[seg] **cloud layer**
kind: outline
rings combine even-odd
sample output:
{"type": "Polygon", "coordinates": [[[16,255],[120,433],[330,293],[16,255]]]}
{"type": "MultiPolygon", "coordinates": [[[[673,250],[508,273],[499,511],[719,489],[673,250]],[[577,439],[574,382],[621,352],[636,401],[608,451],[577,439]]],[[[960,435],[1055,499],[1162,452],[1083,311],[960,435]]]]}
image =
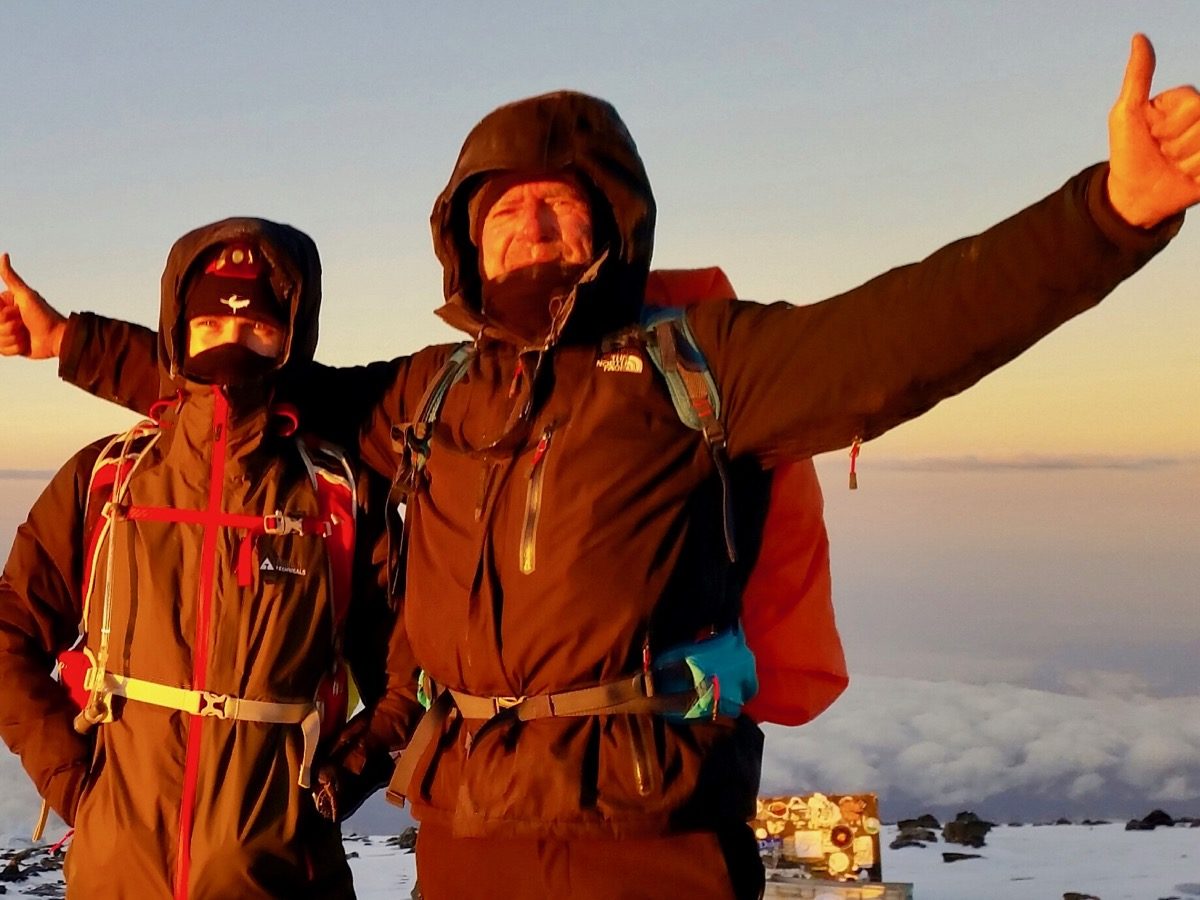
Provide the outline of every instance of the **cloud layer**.
{"type": "Polygon", "coordinates": [[[815,722],[796,730],[768,725],[763,778],[764,791],[876,791],[881,797],[885,817],[899,818],[930,810],[944,815],[966,808],[1001,819],[1031,819],[1054,816],[1134,816],[1160,805],[1175,814],[1200,813],[1200,696],[1154,699],[1134,694],[1077,696],[997,684],[984,686],[899,678],[859,677],[836,705],[815,722]]]}
{"type": "Polygon", "coordinates": [[[1094,470],[1119,470],[1142,471],[1166,469],[1196,465],[1196,457],[1130,455],[1124,456],[1076,454],[1021,454],[1005,456],[985,456],[971,455],[947,457],[890,458],[882,457],[873,463],[881,470],[919,472],[962,472],[1012,470],[1053,470],[1057,471],[1094,470]]]}

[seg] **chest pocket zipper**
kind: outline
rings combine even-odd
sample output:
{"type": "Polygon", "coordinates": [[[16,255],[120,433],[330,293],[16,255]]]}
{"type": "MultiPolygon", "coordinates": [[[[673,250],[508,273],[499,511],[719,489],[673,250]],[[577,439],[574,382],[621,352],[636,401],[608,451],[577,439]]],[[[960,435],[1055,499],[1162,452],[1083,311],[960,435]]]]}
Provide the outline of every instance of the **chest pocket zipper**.
{"type": "Polygon", "coordinates": [[[554,425],[549,425],[544,429],[533,454],[528,479],[525,508],[519,550],[519,561],[520,571],[524,574],[531,574],[536,568],[536,538],[543,500],[543,485],[545,469],[545,461],[550,445],[554,425]]]}

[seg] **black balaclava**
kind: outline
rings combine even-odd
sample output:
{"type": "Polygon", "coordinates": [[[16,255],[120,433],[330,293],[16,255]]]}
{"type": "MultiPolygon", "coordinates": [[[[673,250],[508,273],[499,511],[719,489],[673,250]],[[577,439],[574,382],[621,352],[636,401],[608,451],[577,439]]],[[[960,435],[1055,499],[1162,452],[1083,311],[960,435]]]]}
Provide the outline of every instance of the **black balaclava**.
{"type": "MultiPolygon", "coordinates": [[[[186,321],[208,316],[221,317],[232,316],[265,322],[286,330],[286,315],[270,284],[270,273],[257,248],[247,243],[237,242],[222,246],[186,288],[182,314],[186,321]]],[[[226,343],[185,358],[183,372],[188,379],[202,383],[241,387],[261,380],[278,366],[278,358],[264,356],[239,343],[226,343]]]]}

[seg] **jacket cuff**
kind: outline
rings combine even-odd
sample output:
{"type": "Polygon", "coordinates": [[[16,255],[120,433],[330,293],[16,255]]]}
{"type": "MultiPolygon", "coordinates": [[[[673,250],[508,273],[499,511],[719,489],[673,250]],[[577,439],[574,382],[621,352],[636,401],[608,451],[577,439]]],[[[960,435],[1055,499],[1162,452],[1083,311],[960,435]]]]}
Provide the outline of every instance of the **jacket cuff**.
{"type": "Polygon", "coordinates": [[[1122,248],[1134,251],[1157,249],[1169,242],[1179,232],[1184,220],[1184,213],[1179,213],[1164,220],[1151,228],[1143,228],[1128,224],[1113,207],[1109,198],[1107,187],[1109,164],[1105,162],[1095,166],[1089,171],[1090,179],[1086,189],[1086,199],[1089,213],[1100,231],[1110,243],[1122,248]]]}
{"type": "Polygon", "coordinates": [[[71,313],[66,325],[59,354],[58,374],[61,379],[71,384],[79,385],[79,366],[83,356],[84,349],[90,341],[95,331],[94,324],[98,317],[91,313],[71,313]]]}

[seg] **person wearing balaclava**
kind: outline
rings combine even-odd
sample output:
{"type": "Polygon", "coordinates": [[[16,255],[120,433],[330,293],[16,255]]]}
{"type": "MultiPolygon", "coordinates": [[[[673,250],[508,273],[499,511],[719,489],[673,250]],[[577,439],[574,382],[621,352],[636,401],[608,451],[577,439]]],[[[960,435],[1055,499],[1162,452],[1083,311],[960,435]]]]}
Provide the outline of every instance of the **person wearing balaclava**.
{"type": "MultiPolygon", "coordinates": [[[[338,448],[298,436],[296,413],[274,400],[279,371],[313,354],[320,297],[320,264],[312,240],[294,228],[258,219],[230,219],[195,230],[175,243],[163,277],[163,397],[148,422],[84,449],[55,476],[21,528],[0,583],[0,731],[54,811],[74,829],[64,868],[72,897],[201,900],[237,898],[353,898],[354,892],[337,824],[389,775],[396,723],[417,711],[411,666],[388,683],[385,660],[395,617],[370,558],[382,517],[366,513],[378,497],[338,448]],[[348,726],[349,665],[366,707],[348,726]],[[46,674],[57,656],[61,675],[56,682],[46,674]]],[[[404,668],[405,648],[393,645],[391,658],[404,668]]]]}
{"type": "Polygon", "coordinates": [[[256,382],[265,383],[265,376],[277,366],[288,324],[285,311],[274,293],[266,265],[256,248],[246,243],[236,243],[220,247],[199,273],[188,283],[183,310],[187,326],[188,342],[183,372],[191,380],[205,384],[244,387],[256,382]]]}

